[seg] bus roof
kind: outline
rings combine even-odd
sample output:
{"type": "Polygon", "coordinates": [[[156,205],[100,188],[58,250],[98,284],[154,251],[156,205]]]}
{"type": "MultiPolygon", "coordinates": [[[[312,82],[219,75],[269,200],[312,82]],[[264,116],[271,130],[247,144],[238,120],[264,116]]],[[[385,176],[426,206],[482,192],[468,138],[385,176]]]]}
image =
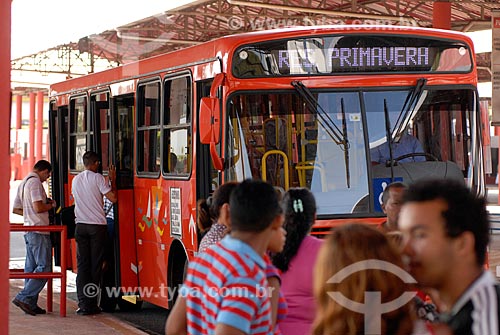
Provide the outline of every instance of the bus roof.
{"type": "MultiPolygon", "coordinates": [[[[114,68],[53,84],[50,88],[49,96],[54,96],[64,93],[75,92],[88,88],[96,88],[116,82],[129,80],[148,75],[153,76],[160,73],[171,72],[205,63],[216,62],[222,59],[230,59],[230,53],[240,45],[275,39],[340,33],[345,34],[373,34],[418,35],[432,37],[440,39],[456,39],[466,42],[473,52],[473,41],[466,35],[459,32],[438,29],[409,26],[375,25],[327,25],[323,26],[305,26],[256,31],[226,36],[196,45],[149,58],[136,61],[114,68]]],[[[228,71],[225,67],[222,71],[228,71]]]]}

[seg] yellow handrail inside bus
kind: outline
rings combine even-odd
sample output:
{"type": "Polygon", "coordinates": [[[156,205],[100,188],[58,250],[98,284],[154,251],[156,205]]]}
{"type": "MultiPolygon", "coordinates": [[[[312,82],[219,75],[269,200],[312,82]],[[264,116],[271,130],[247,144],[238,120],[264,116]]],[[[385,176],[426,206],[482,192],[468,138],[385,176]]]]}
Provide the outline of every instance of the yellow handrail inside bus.
{"type": "Polygon", "coordinates": [[[305,161],[307,162],[299,162],[295,167],[297,171],[299,179],[299,185],[302,187],[306,187],[306,176],[305,171],[315,169],[319,171],[320,173],[321,182],[322,188],[322,192],[327,192],[326,176],[324,171],[323,168],[319,165],[312,163],[314,162],[309,162],[305,161]]]}
{"type": "Polygon", "coordinates": [[[279,155],[283,157],[284,163],[283,165],[285,177],[285,190],[289,190],[289,175],[288,162],[288,158],[284,152],[280,150],[269,150],[263,155],[262,160],[262,180],[265,181],[267,180],[266,161],[267,157],[272,154],[279,155]]]}

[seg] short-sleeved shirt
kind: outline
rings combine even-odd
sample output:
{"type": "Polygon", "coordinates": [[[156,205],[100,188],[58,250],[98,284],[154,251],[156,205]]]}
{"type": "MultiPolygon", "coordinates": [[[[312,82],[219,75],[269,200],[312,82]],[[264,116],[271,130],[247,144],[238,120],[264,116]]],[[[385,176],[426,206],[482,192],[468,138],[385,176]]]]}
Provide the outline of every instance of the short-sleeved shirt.
{"type": "MultiPolygon", "coordinates": [[[[33,203],[39,201],[43,203],[47,203],[47,196],[42,183],[39,177],[35,172],[31,172],[24,178],[17,191],[13,206],[15,208],[23,208],[24,226],[45,226],[49,225],[49,217],[48,212],[37,213],[33,207],[33,203]]],[[[51,234],[49,233],[40,233],[38,234],[51,234]]]]}
{"type": "Polygon", "coordinates": [[[105,217],[108,219],[113,219],[114,221],[114,217],[113,204],[108,198],[104,197],[103,202],[104,200],[104,204],[103,208],[105,213],[105,217]]]}
{"type": "Polygon", "coordinates": [[[216,223],[213,223],[209,230],[203,237],[200,243],[199,250],[197,251],[201,253],[206,251],[206,249],[219,242],[227,234],[228,228],[224,225],[218,222],[214,222],[216,223]]]}
{"type": "Polygon", "coordinates": [[[316,305],[313,293],[314,266],[316,262],[316,259],[323,241],[314,237],[308,235],[302,241],[296,254],[290,261],[288,270],[282,273],[281,278],[282,282],[281,289],[285,297],[288,307],[288,316],[279,324],[281,332],[286,335],[290,334],[297,335],[310,334],[313,321],[316,315],[316,305]]]}
{"type": "Polygon", "coordinates": [[[111,187],[104,177],[100,174],[89,170],[85,170],[80,173],[73,179],[72,186],[72,192],[75,202],[75,222],[78,223],[106,225],[106,220],[103,208],[103,195],[111,191],[111,187]]]}
{"type": "Polygon", "coordinates": [[[271,317],[271,308],[265,271],[266,264],[263,258],[249,245],[238,239],[227,236],[220,243],[211,247],[194,259],[189,265],[187,276],[180,293],[186,299],[187,315],[187,331],[189,335],[214,334],[217,324],[221,323],[238,329],[246,334],[259,335],[267,335],[273,333],[271,317]]]}
{"type": "Polygon", "coordinates": [[[439,316],[439,320],[448,324],[452,330],[453,334],[462,335],[471,335],[500,334],[500,326],[499,322],[500,316],[500,285],[490,271],[484,271],[482,275],[472,283],[466,291],[461,296],[452,308],[450,313],[444,313],[439,316]]]}

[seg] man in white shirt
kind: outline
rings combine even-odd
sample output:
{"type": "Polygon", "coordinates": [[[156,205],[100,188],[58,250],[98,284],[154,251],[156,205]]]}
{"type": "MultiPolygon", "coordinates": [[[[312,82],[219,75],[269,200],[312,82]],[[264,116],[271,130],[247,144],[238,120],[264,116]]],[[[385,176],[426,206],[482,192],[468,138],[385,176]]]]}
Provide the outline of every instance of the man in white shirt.
{"type": "MultiPolygon", "coordinates": [[[[45,160],[40,160],[35,164],[32,172],[27,175],[19,186],[13,207],[13,213],[24,216],[24,226],[49,226],[49,218],[48,211],[56,207],[56,202],[48,199],[44,188],[42,184],[50,177],[52,169],[51,164],[45,160]]],[[[26,247],[26,259],[24,272],[28,273],[51,272],[51,265],[52,249],[49,232],[27,232],[24,236],[26,247]]],[[[32,315],[47,313],[44,309],[40,308],[37,304],[39,294],[47,282],[47,279],[26,279],[24,288],[16,296],[13,301],[14,305],[20,308],[26,313],[32,315]]]]}
{"type": "Polygon", "coordinates": [[[77,244],[77,262],[78,272],[76,280],[78,303],[79,307],[76,314],[87,315],[97,314],[101,312],[97,304],[97,290],[100,280],[107,236],[107,227],[105,214],[103,208],[103,194],[114,204],[117,200],[115,192],[116,188],[115,181],[116,171],[114,166],[110,165],[108,174],[111,186],[102,175],[98,173],[100,163],[98,154],[90,150],[83,155],[84,170],[73,179],[72,186],[72,192],[75,203],[75,237],[77,244]]]}

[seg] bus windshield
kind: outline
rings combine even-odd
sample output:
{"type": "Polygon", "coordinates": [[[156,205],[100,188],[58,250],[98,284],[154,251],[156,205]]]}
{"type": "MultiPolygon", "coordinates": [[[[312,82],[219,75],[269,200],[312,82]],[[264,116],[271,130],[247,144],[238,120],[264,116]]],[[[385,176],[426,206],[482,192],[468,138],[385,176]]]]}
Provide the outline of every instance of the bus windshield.
{"type": "Polygon", "coordinates": [[[380,211],[373,191],[377,182],[396,180],[410,182],[420,178],[453,173],[453,178],[471,178],[470,164],[472,147],[470,130],[475,108],[475,94],[473,89],[443,89],[424,87],[410,106],[407,101],[409,97],[414,96],[415,88],[341,91],[327,90],[310,90],[304,87],[306,91],[300,92],[242,92],[232,95],[228,105],[229,125],[226,144],[229,179],[261,178],[285,190],[291,187],[307,187],[315,194],[319,215],[328,215],[354,213],[367,214],[380,211]]]}

